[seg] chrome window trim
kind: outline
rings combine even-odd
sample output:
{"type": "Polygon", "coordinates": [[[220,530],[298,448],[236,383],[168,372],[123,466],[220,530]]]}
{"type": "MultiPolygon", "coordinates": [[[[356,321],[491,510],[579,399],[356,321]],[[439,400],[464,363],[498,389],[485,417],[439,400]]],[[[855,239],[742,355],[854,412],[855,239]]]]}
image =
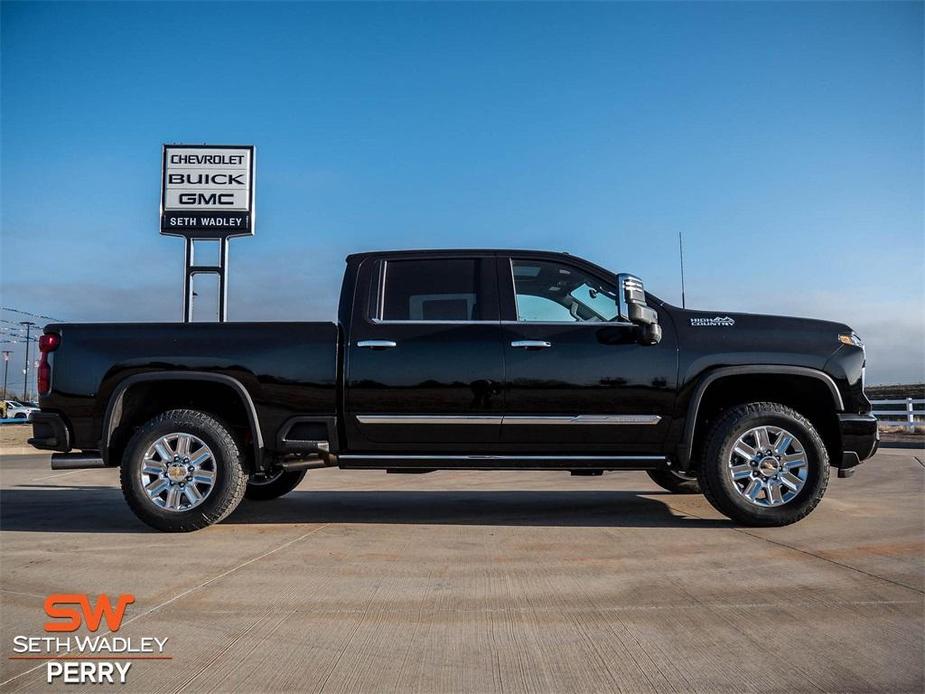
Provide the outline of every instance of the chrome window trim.
{"type": "Polygon", "coordinates": [[[501,321],[501,325],[511,326],[515,325],[522,326],[529,325],[544,326],[580,326],[600,328],[613,326],[632,327],[636,326],[633,322],[618,321],[599,321],[595,322],[591,321],[501,321]]]}
{"type": "Polygon", "coordinates": [[[430,321],[426,320],[383,320],[375,317],[372,322],[377,325],[463,325],[480,324],[484,325],[489,324],[496,325],[500,324],[498,320],[474,320],[464,321],[434,320],[430,321]]]}
{"type": "Polygon", "coordinates": [[[384,310],[385,298],[386,276],[388,265],[388,260],[383,259],[381,268],[379,281],[380,281],[378,304],[374,321],[381,320],[384,310]]]}

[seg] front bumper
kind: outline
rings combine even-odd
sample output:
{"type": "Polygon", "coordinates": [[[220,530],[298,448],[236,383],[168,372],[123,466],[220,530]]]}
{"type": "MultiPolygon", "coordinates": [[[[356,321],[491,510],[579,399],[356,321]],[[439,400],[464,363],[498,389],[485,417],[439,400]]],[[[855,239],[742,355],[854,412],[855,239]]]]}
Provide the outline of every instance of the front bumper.
{"type": "Polygon", "coordinates": [[[38,449],[65,452],[70,451],[70,437],[68,428],[63,418],[56,413],[40,412],[34,412],[31,421],[33,428],[33,437],[28,440],[29,444],[38,449]]]}
{"type": "Polygon", "coordinates": [[[842,444],[842,461],[834,466],[840,469],[847,469],[855,467],[875,453],[879,444],[879,434],[877,418],[872,415],[839,414],[838,418],[842,444]]]}

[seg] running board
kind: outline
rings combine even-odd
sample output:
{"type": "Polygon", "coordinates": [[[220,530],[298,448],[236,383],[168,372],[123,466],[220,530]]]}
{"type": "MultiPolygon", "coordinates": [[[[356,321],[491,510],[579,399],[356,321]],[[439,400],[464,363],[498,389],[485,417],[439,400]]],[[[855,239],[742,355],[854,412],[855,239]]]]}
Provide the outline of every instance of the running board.
{"type": "Polygon", "coordinates": [[[503,469],[520,470],[646,470],[666,467],[667,459],[663,456],[618,456],[596,455],[550,456],[528,455],[439,455],[351,454],[338,455],[338,466],[344,469],[385,469],[390,470],[427,468],[438,469],[495,470],[503,469]]]}
{"type": "Polygon", "coordinates": [[[91,469],[105,467],[105,463],[100,455],[96,453],[53,453],[51,457],[51,470],[91,469]]]}

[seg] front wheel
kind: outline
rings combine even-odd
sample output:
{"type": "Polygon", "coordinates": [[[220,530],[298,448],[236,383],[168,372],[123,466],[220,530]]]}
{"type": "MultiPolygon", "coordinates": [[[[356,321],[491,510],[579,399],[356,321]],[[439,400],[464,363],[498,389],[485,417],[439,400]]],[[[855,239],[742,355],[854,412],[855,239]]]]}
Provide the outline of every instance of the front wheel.
{"type": "Polygon", "coordinates": [[[249,500],[271,500],[284,495],[295,489],[305,476],[307,470],[300,470],[289,472],[279,469],[266,474],[262,473],[255,473],[249,477],[244,497],[249,500]]]}
{"type": "Polygon", "coordinates": [[[124,496],[131,509],[143,522],[159,530],[170,532],[185,532],[200,529],[222,520],[236,508],[244,495],[247,478],[243,457],[227,428],[208,414],[192,410],[172,410],[155,417],[140,428],[131,439],[126,449],[121,466],[121,483],[124,496]]]}
{"type": "Polygon", "coordinates": [[[648,470],[647,474],[655,483],[664,489],[673,493],[680,494],[697,494],[701,493],[701,488],[696,473],[668,469],[670,470],[648,470]]]}
{"type": "Polygon", "coordinates": [[[758,402],[739,406],[726,413],[711,429],[699,471],[700,484],[707,499],[721,513],[742,524],[756,526],[783,526],[799,521],[811,512],[821,500],[829,479],[829,462],[825,445],[811,422],[794,410],[778,403],[758,402]]]}

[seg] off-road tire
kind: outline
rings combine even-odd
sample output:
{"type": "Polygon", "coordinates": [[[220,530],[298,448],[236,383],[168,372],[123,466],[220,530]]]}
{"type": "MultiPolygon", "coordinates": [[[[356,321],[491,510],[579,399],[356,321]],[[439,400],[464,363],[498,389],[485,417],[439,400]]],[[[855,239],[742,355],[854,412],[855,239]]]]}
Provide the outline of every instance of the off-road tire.
{"type": "Polygon", "coordinates": [[[226,427],[210,415],[194,410],[170,410],[150,420],[135,432],[128,444],[123,457],[120,476],[123,494],[129,506],[139,519],[155,529],[167,532],[189,532],[220,522],[236,508],[244,496],[248,475],[244,460],[234,439],[226,427]],[[217,466],[214,486],[206,499],[197,507],[184,511],[171,511],[157,507],[148,497],[141,485],[138,471],[148,447],[160,437],[172,432],[181,432],[195,435],[211,448],[217,466]]]}
{"type": "Polygon", "coordinates": [[[829,480],[829,458],[823,441],[811,422],[792,408],[773,402],[756,402],[739,406],[729,411],[712,426],[707,438],[704,454],[699,469],[700,486],[707,500],[720,512],[740,524],[751,526],[782,526],[794,523],[806,517],[822,499],[829,480]],[[803,487],[793,499],[781,506],[761,507],[748,502],[735,488],[726,467],[737,438],[752,427],[767,425],[782,427],[795,434],[803,445],[808,463],[807,478],[803,487]]]}
{"type": "MultiPolygon", "coordinates": [[[[676,473],[670,470],[648,470],[647,474],[658,486],[670,492],[677,494],[702,494],[699,482],[696,476],[690,479],[686,479],[677,475],[676,473]]],[[[697,473],[690,473],[694,475],[697,473]]]]}
{"type": "Polygon", "coordinates": [[[274,499],[284,495],[295,489],[301,482],[306,474],[307,470],[298,470],[300,471],[283,472],[277,477],[268,482],[260,484],[254,484],[249,478],[244,497],[249,500],[261,501],[274,499]]]}

